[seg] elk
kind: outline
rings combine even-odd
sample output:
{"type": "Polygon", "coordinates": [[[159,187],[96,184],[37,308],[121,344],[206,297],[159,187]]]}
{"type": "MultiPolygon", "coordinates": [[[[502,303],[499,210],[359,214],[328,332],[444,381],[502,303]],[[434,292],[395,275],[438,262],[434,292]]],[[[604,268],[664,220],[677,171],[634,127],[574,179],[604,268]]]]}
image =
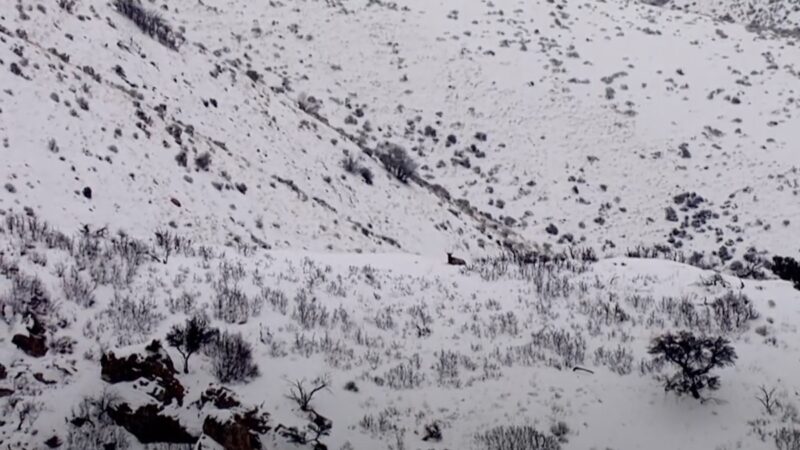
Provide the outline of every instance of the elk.
{"type": "Polygon", "coordinates": [[[462,259],[455,257],[450,253],[448,251],[447,256],[447,264],[450,265],[465,266],[466,262],[462,259]]]}

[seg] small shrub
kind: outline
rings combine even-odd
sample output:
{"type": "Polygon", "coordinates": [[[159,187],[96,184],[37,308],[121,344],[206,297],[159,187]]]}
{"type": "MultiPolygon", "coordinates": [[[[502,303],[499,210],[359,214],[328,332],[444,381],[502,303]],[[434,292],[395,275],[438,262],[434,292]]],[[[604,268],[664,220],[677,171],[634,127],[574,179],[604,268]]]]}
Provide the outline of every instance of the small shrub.
{"type": "Polygon", "coordinates": [[[746,328],[748,322],[757,319],[759,316],[755,310],[752,303],[746,295],[730,291],[722,297],[715,300],[712,305],[714,318],[720,329],[724,332],[729,332],[746,328]]]}
{"type": "Polygon", "coordinates": [[[784,427],[775,432],[774,440],[777,450],[800,450],[800,429],[792,429],[784,427]]]}
{"type": "Polygon", "coordinates": [[[175,157],[175,159],[177,163],[180,167],[187,167],[188,165],[188,154],[185,150],[181,150],[175,157]]]}
{"type": "Polygon", "coordinates": [[[74,302],[83,307],[88,308],[94,305],[95,301],[94,292],[96,286],[83,278],[77,268],[73,267],[69,271],[64,273],[61,280],[62,288],[65,298],[69,301],[74,302]]]}
{"type": "Polygon", "coordinates": [[[212,372],[219,382],[224,383],[247,381],[259,375],[258,367],[253,360],[251,345],[238,333],[233,333],[225,332],[220,334],[206,347],[208,355],[212,360],[212,372]]]}
{"type": "Polygon", "coordinates": [[[367,185],[371,185],[373,184],[374,176],[372,170],[367,167],[362,167],[359,172],[362,178],[367,185]]]}
{"type": "Polygon", "coordinates": [[[211,165],[211,155],[209,152],[205,152],[195,157],[195,165],[198,170],[204,171],[208,171],[211,165]]]}
{"type": "Polygon", "coordinates": [[[106,450],[111,448],[122,449],[130,448],[129,434],[123,428],[115,425],[108,412],[120,402],[120,398],[109,391],[105,391],[97,397],[84,397],[72,411],[71,416],[67,421],[69,429],[66,440],[66,448],[88,450],[106,450]]]}
{"type": "Polygon", "coordinates": [[[425,426],[424,430],[424,434],[422,440],[428,442],[426,441],[440,442],[443,438],[442,434],[441,427],[436,421],[425,426]]]}
{"type": "Polygon", "coordinates": [[[319,378],[314,380],[311,386],[306,386],[305,380],[296,380],[291,383],[289,394],[286,397],[296,402],[302,411],[307,412],[311,410],[310,403],[314,396],[314,395],[323,390],[327,390],[329,388],[329,384],[327,380],[323,378],[319,378]]]}
{"type": "Polygon", "coordinates": [[[361,166],[357,158],[352,155],[347,155],[342,159],[341,164],[345,171],[351,174],[356,174],[359,170],[361,166]]]}
{"type": "Polygon", "coordinates": [[[559,422],[553,424],[550,429],[551,433],[562,442],[564,442],[567,440],[566,436],[570,433],[570,429],[566,422],[562,421],[557,421],[559,422]]]}
{"type": "Polygon", "coordinates": [[[112,300],[104,313],[110,320],[111,328],[117,337],[117,344],[121,346],[142,342],[145,338],[151,335],[158,323],[165,317],[158,312],[157,306],[154,300],[146,298],[133,299],[129,296],[122,296],[116,291],[112,300]]]}
{"type": "Polygon", "coordinates": [[[318,116],[322,106],[322,102],[318,99],[313,96],[309,95],[305,93],[301,93],[298,98],[297,102],[300,109],[305,112],[314,116],[318,116]]]}
{"type": "Polygon", "coordinates": [[[707,388],[715,391],[719,386],[719,377],[710,374],[711,370],[734,364],[736,353],[727,339],[720,337],[698,337],[689,332],[683,331],[675,335],[670,333],[654,338],[649,349],[649,353],[655,356],[655,360],[661,362],[669,362],[677,366],[680,370],[664,380],[666,391],[675,390],[679,395],[690,392],[695,399],[701,399],[700,392],[707,388]]]}
{"type": "Polygon", "coordinates": [[[498,426],[487,431],[476,435],[475,439],[481,447],[481,449],[490,450],[559,450],[561,446],[556,437],[545,434],[530,426],[498,426]]]}

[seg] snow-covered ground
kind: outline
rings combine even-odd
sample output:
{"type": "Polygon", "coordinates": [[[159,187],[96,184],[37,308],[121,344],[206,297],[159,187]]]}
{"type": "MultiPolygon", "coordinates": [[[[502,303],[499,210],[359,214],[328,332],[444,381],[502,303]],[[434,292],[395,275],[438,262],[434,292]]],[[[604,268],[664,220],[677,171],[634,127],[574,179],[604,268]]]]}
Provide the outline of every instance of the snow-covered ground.
{"type": "Polygon", "coordinates": [[[767,270],[773,256],[800,257],[800,17],[797,1],[570,2],[566,0],[132,1],[160,14],[180,39],[172,50],[119,13],[120,1],[0,1],[0,448],[143,448],[143,431],[166,430],[148,446],[153,448],[215,448],[221,436],[250,436],[240,420],[251,406],[271,416],[253,440],[228,441],[222,447],[311,448],[323,441],[328,449],[794,449],[800,444],[800,292],[767,270]],[[720,390],[704,392],[704,401],[664,391],[663,377],[676,371],[669,365],[660,367],[648,352],[653,339],[667,332],[686,331],[728,339],[738,355],[734,366],[714,370],[721,378],[720,390]],[[250,345],[259,374],[239,382],[219,382],[219,353],[212,344],[190,358],[189,373],[165,338],[173,327],[199,315],[250,345]],[[503,446],[480,439],[500,426],[533,426],[549,444],[503,446]],[[415,176],[403,183],[383,167],[386,143],[403,146],[418,166],[415,176]],[[288,397],[296,380],[311,388],[325,379],[306,412],[288,397]],[[147,367],[113,372],[110,353],[150,358],[147,367]],[[242,405],[199,401],[223,384],[242,405]],[[133,409],[153,404],[159,418],[127,415],[121,404],[133,409]],[[466,259],[466,267],[446,264],[446,251],[466,259]],[[778,402],[767,409],[757,398],[771,391],[778,402]]]}

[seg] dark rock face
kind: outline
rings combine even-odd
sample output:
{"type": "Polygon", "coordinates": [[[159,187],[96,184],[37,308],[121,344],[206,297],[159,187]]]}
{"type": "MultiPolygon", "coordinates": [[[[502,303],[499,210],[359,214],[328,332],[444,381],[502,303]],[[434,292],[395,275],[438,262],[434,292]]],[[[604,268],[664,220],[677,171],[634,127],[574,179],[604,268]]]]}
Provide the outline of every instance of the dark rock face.
{"type": "Polygon", "coordinates": [[[260,439],[260,435],[267,433],[271,429],[268,425],[269,417],[267,413],[262,413],[256,408],[241,414],[235,414],[232,419],[223,422],[212,416],[207,416],[203,424],[203,432],[208,436],[227,450],[259,450],[262,448],[260,439]]]}
{"type": "Polygon", "coordinates": [[[56,448],[60,447],[63,443],[60,438],[56,435],[55,435],[45,441],[44,444],[49,448],[56,448]]]}
{"type": "Polygon", "coordinates": [[[104,381],[113,384],[124,382],[132,382],[142,378],[155,382],[159,387],[149,394],[164,404],[168,404],[175,400],[182,406],[185,393],[185,389],[175,377],[176,372],[171,360],[160,354],[152,354],[143,358],[136,353],[125,358],[116,358],[113,352],[101,356],[101,376],[104,381]]]}
{"type": "Polygon", "coordinates": [[[21,334],[13,335],[12,343],[25,353],[30,356],[38,358],[45,356],[48,350],[45,336],[41,335],[32,335],[26,336],[21,334]]]}
{"type": "Polygon", "coordinates": [[[5,388],[0,388],[0,398],[6,397],[12,395],[14,392],[14,390],[5,388]]]}
{"type": "Polygon", "coordinates": [[[121,426],[136,437],[142,444],[159,443],[192,444],[197,441],[197,437],[191,435],[186,430],[175,418],[161,414],[161,408],[153,404],[139,407],[136,411],[132,411],[129,405],[123,403],[119,406],[109,409],[108,414],[117,425],[121,426]]]}
{"type": "Polygon", "coordinates": [[[3,379],[7,378],[7,371],[4,365],[0,364],[0,380],[5,380],[3,379]]]}

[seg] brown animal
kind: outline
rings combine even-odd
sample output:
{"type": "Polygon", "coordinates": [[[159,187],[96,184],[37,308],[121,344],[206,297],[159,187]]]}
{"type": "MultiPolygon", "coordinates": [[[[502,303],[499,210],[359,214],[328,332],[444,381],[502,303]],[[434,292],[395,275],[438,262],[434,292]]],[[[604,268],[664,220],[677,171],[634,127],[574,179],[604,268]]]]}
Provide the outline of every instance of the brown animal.
{"type": "Polygon", "coordinates": [[[452,256],[452,253],[447,252],[447,264],[450,265],[465,266],[466,262],[462,259],[455,257],[452,256]]]}

